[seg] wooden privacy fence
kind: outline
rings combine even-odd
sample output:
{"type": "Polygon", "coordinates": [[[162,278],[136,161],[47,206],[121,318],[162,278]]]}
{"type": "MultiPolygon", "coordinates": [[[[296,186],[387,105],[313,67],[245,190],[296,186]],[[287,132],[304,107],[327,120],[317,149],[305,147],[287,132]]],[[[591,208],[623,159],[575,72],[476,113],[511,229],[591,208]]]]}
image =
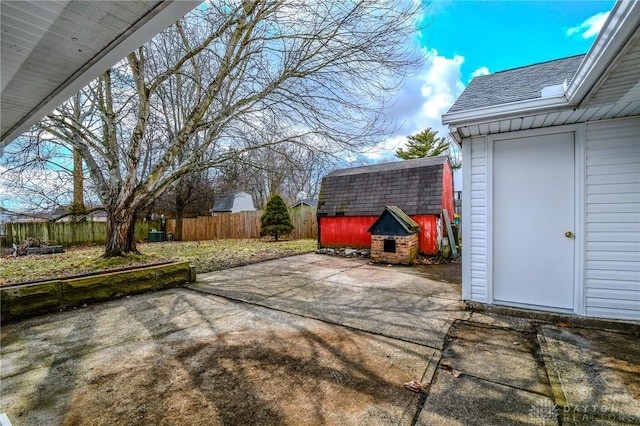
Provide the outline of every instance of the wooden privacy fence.
{"type": "MultiPolygon", "coordinates": [[[[183,219],[182,228],[182,241],[197,241],[219,239],[243,239],[260,237],[262,211],[251,211],[253,212],[221,213],[214,216],[207,216],[183,219]]],[[[317,239],[317,229],[316,208],[303,208],[292,209],[290,213],[294,230],[284,238],[293,239],[317,239]]],[[[169,219],[167,223],[167,232],[175,233],[175,220],[169,219]]]]}
{"type": "MultiPolygon", "coordinates": [[[[23,241],[31,237],[35,237],[48,244],[56,244],[66,246],[100,244],[104,244],[106,240],[106,222],[92,222],[84,221],[80,222],[37,222],[9,223],[5,224],[6,238],[6,244],[9,248],[13,244],[19,244],[23,241]]],[[[144,240],[148,239],[148,234],[151,229],[159,229],[160,223],[153,221],[138,221],[135,228],[137,240],[144,240]]]]}
{"type": "MultiPolygon", "coordinates": [[[[6,246],[11,248],[11,244],[18,244],[30,237],[35,237],[46,243],[66,246],[104,244],[106,240],[106,222],[86,222],[39,222],[9,223],[5,224],[6,236],[6,246]]],[[[260,219],[262,212],[257,210],[252,212],[224,213],[211,217],[203,217],[183,219],[182,236],[182,241],[194,241],[218,239],[242,239],[259,238],[261,226],[260,219]]],[[[317,229],[316,208],[303,207],[290,210],[294,230],[284,238],[292,239],[317,239],[317,229]]],[[[137,241],[147,240],[152,229],[160,230],[160,223],[156,221],[137,221],[135,230],[137,241]]],[[[169,219],[166,224],[166,231],[175,234],[175,220],[169,219]]]]}
{"type": "Polygon", "coordinates": [[[318,228],[316,211],[316,207],[304,206],[289,210],[294,229],[289,235],[288,238],[293,239],[318,239],[318,228]]]}
{"type": "MultiPolygon", "coordinates": [[[[224,213],[213,216],[205,216],[194,218],[187,218],[182,220],[182,241],[195,241],[219,239],[230,239],[259,238],[260,234],[260,212],[240,212],[238,213],[224,213]]],[[[169,219],[167,222],[167,232],[175,233],[175,220],[169,219]]]]}

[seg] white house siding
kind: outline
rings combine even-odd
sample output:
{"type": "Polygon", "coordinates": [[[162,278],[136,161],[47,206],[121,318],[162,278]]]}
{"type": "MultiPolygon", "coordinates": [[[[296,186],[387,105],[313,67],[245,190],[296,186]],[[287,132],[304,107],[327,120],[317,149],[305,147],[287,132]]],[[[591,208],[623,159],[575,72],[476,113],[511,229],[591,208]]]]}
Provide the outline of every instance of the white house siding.
{"type": "Polygon", "coordinates": [[[470,250],[463,251],[463,299],[485,303],[490,302],[487,290],[487,153],[486,136],[463,139],[462,145],[464,162],[468,159],[463,168],[463,187],[467,189],[463,193],[463,227],[464,239],[469,238],[469,243],[470,250]]]}
{"type": "Polygon", "coordinates": [[[585,312],[587,316],[640,320],[640,117],[587,124],[586,165],[586,262],[585,269],[586,289],[585,312]]]}

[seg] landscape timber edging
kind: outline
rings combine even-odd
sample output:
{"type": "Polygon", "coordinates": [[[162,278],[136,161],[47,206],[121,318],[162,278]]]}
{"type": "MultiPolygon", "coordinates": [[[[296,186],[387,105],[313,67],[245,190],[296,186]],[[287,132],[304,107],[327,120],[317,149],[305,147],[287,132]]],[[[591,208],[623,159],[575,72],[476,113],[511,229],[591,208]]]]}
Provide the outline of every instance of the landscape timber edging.
{"type": "Polygon", "coordinates": [[[4,322],[81,306],[89,303],[114,299],[128,295],[159,290],[182,285],[196,280],[195,270],[187,261],[144,267],[135,269],[74,278],[61,279],[29,284],[21,286],[0,287],[0,320],[4,322]]]}

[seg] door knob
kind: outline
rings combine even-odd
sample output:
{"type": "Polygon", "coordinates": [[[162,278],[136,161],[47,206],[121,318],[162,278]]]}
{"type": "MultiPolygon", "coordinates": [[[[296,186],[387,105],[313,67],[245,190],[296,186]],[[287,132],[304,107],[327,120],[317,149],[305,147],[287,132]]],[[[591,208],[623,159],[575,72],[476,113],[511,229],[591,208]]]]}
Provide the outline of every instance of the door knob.
{"type": "Polygon", "coordinates": [[[572,238],[574,236],[572,232],[571,231],[567,231],[566,233],[565,231],[565,237],[570,238],[572,238]]]}

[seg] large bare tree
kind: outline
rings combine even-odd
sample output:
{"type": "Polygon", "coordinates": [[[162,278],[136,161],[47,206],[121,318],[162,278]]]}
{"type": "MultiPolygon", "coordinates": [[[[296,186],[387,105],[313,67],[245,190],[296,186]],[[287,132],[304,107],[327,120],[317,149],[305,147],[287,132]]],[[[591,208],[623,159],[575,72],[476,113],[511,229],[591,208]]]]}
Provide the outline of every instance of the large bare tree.
{"type": "Polygon", "coordinates": [[[71,102],[60,107],[40,124],[40,128],[80,155],[108,216],[108,227],[105,257],[137,252],[134,236],[134,226],[137,215],[163,192],[179,183],[187,174],[248,157],[253,150],[285,144],[304,144],[307,148],[334,153],[376,143],[390,130],[383,114],[384,103],[409,71],[419,64],[419,54],[410,47],[420,6],[412,0],[287,0],[217,1],[208,2],[131,54],[82,91],[78,99],[90,114],[78,113],[71,102]],[[270,132],[268,139],[251,136],[270,132]],[[269,129],[273,122],[277,122],[277,134],[269,129]]]}

